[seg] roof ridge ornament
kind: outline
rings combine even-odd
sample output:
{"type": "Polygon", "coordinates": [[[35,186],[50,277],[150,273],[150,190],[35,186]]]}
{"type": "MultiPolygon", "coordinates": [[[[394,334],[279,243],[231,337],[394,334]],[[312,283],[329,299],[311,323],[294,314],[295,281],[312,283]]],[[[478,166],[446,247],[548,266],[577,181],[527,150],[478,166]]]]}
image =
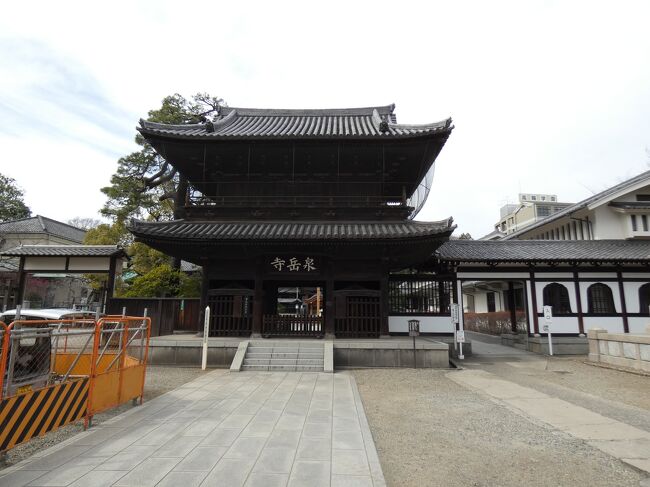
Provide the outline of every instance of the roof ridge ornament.
{"type": "Polygon", "coordinates": [[[386,115],[381,116],[377,110],[378,109],[373,109],[372,116],[372,120],[373,124],[377,130],[384,133],[388,132],[389,128],[389,124],[386,115]]]}

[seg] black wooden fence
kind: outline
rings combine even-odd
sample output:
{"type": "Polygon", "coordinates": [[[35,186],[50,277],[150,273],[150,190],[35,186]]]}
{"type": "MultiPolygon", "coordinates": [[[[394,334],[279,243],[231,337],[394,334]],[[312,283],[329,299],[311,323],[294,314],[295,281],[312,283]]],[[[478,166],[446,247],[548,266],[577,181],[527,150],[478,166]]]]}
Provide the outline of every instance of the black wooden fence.
{"type": "Polygon", "coordinates": [[[196,298],[112,298],[108,300],[106,314],[122,314],[123,308],[126,308],[126,314],[132,316],[141,316],[146,308],[147,314],[152,319],[151,336],[171,335],[174,331],[195,332],[201,329],[199,325],[200,307],[200,300],[196,298]]]}

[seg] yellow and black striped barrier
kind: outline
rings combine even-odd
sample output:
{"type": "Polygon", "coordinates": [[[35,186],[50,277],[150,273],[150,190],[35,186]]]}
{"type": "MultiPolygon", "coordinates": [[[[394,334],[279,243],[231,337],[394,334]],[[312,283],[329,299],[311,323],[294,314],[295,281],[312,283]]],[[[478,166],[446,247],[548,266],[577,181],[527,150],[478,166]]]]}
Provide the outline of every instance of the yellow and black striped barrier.
{"type": "Polygon", "coordinates": [[[43,435],[82,418],[87,414],[89,378],[87,378],[75,379],[40,389],[9,397],[0,401],[0,452],[5,451],[34,437],[43,435]]]}

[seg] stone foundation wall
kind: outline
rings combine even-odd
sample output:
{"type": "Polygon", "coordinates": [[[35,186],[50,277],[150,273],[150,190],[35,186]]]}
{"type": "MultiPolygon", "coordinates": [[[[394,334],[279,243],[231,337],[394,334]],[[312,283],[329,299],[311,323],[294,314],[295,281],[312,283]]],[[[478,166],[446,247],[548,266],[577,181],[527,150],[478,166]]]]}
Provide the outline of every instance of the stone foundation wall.
{"type": "Polygon", "coordinates": [[[635,369],[650,373],[650,334],[611,334],[603,329],[592,329],[588,331],[589,345],[589,360],[593,362],[607,364],[635,369]]]}
{"type": "MultiPolygon", "coordinates": [[[[548,337],[544,336],[531,336],[526,339],[525,335],[503,334],[501,337],[501,344],[540,354],[549,355],[548,337]]],[[[586,355],[589,351],[589,349],[587,337],[574,337],[552,336],[553,350],[554,355],[586,355]]]]}

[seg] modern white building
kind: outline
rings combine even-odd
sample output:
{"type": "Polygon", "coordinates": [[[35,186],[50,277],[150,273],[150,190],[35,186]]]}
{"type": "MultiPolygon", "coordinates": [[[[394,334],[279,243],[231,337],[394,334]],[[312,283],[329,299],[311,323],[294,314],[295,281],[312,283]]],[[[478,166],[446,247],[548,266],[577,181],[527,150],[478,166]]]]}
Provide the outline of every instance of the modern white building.
{"type": "Polygon", "coordinates": [[[636,239],[650,238],[650,170],[640,174],[577,203],[566,207],[562,210],[510,234],[505,239],[568,240],[636,239]]]}
{"type": "Polygon", "coordinates": [[[603,328],[613,333],[643,333],[650,319],[650,170],[559,211],[495,241],[451,241],[440,248],[438,258],[452,266],[456,273],[461,293],[465,319],[469,329],[495,334],[522,333],[533,336],[543,333],[543,310],[545,305],[553,307],[553,333],[566,337],[584,335],[590,328],[603,328]]]}

